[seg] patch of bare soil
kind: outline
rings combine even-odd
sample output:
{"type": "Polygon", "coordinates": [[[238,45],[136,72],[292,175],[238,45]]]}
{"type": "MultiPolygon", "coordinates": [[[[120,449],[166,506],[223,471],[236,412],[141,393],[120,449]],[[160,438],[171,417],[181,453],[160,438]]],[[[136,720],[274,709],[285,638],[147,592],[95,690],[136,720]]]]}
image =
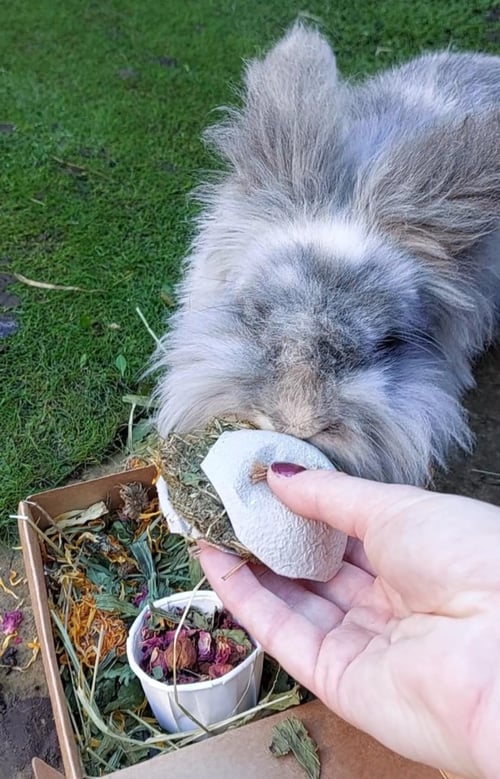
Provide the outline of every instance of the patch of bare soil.
{"type": "Polygon", "coordinates": [[[0,667],[0,779],[32,779],[31,760],[37,755],[56,768],[61,766],[59,750],[50,702],[40,657],[25,671],[15,669],[27,665],[33,655],[33,649],[27,646],[36,640],[36,632],[27,587],[24,581],[12,588],[9,584],[10,571],[15,571],[18,575],[14,581],[25,575],[21,551],[0,547],[0,575],[4,583],[18,598],[0,588],[0,618],[7,612],[17,609],[23,612],[23,621],[18,631],[22,641],[18,644],[12,643],[0,659],[0,665],[12,665],[16,667],[0,667]]]}

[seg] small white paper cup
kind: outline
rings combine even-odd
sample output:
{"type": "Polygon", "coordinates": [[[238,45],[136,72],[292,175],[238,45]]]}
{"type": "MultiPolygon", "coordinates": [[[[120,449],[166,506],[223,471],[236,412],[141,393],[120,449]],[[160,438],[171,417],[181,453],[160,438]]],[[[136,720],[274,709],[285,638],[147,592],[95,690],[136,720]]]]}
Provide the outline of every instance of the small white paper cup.
{"type": "MultiPolygon", "coordinates": [[[[149,609],[145,607],[131,626],[127,641],[127,655],[130,666],[139,679],[150,706],[160,726],[167,731],[173,733],[189,731],[199,727],[195,719],[207,727],[245,711],[256,705],[260,687],[264,654],[261,646],[252,639],[255,649],[245,660],[228,673],[214,680],[177,685],[177,699],[193,719],[186,715],[175,701],[174,686],[154,679],[141,669],[140,632],[149,609]]],[[[216,608],[222,608],[222,602],[213,591],[197,591],[177,593],[154,602],[155,606],[162,608],[170,606],[185,608],[192,598],[191,604],[207,614],[213,613],[216,608]]]]}

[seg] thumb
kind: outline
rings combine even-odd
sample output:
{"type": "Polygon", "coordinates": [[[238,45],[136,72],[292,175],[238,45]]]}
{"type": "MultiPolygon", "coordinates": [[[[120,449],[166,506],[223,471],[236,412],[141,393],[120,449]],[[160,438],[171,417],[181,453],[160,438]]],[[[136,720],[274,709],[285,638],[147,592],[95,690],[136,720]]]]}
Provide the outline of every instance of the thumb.
{"type": "Polygon", "coordinates": [[[289,463],[273,463],[268,470],[267,479],[270,488],[283,503],[294,512],[310,519],[320,520],[349,535],[364,540],[368,527],[373,531],[408,508],[428,499],[430,495],[425,490],[405,485],[393,485],[375,482],[351,476],[332,470],[312,470],[308,471],[289,463]]]}

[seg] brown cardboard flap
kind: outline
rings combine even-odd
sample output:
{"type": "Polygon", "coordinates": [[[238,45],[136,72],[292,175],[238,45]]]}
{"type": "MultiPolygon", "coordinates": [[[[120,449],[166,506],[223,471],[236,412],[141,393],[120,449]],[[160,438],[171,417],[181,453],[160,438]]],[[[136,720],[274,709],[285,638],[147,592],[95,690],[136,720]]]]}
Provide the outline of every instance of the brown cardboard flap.
{"type": "Polygon", "coordinates": [[[60,773],[46,764],[46,763],[38,758],[34,758],[32,762],[32,767],[33,771],[34,779],[65,779],[65,777],[60,773]]]}
{"type": "Polygon", "coordinates": [[[118,495],[121,485],[132,481],[139,482],[147,487],[151,486],[153,480],[157,473],[155,466],[147,466],[132,470],[123,471],[107,476],[47,491],[30,496],[23,502],[28,504],[34,520],[39,523],[42,529],[47,526],[47,520],[44,515],[44,511],[51,517],[55,517],[67,511],[86,508],[94,503],[102,500],[109,501],[111,506],[115,507],[118,503],[118,495]]]}
{"type": "MultiPolygon", "coordinates": [[[[439,779],[439,771],[404,759],[380,745],[375,740],[352,727],[337,717],[318,701],[309,703],[187,747],[175,752],[151,759],[147,764],[147,779],[164,779],[168,776],[177,779],[219,779],[230,775],[242,779],[273,779],[277,777],[285,779],[304,779],[304,772],[292,755],[276,758],[269,751],[273,728],[276,723],[291,716],[299,717],[319,746],[322,777],[336,779],[439,779]]],[[[137,779],[145,767],[134,766],[111,774],[112,779],[137,779]]]]}

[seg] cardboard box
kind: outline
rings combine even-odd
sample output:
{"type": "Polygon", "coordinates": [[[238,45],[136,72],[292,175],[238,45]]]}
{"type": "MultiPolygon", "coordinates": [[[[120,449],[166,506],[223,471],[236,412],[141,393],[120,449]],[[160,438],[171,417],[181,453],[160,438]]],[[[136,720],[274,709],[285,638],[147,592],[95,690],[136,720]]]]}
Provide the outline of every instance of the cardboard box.
{"type": "MultiPolygon", "coordinates": [[[[138,779],[147,771],[148,779],[163,779],[167,775],[179,779],[217,779],[230,774],[242,779],[283,777],[287,779],[303,779],[304,773],[293,757],[274,758],[268,750],[273,726],[293,712],[289,710],[199,742],[172,753],[158,756],[138,765],[106,775],[115,779],[138,779]]],[[[445,773],[403,759],[335,716],[317,701],[294,708],[293,714],[301,719],[319,747],[323,777],[342,779],[438,779],[445,773]]],[[[19,527],[29,587],[64,767],[66,779],[81,779],[84,775],[67,708],[56,656],[41,554],[37,532],[25,521],[20,518],[19,527]]],[[[126,482],[139,481],[149,487],[156,472],[153,467],[146,467],[42,493],[30,497],[19,505],[19,515],[29,517],[43,529],[48,526],[50,518],[73,509],[84,508],[100,500],[110,500],[111,505],[117,505],[119,488],[126,482]]],[[[34,779],[64,779],[61,774],[36,758],[33,763],[34,779]]]]}

